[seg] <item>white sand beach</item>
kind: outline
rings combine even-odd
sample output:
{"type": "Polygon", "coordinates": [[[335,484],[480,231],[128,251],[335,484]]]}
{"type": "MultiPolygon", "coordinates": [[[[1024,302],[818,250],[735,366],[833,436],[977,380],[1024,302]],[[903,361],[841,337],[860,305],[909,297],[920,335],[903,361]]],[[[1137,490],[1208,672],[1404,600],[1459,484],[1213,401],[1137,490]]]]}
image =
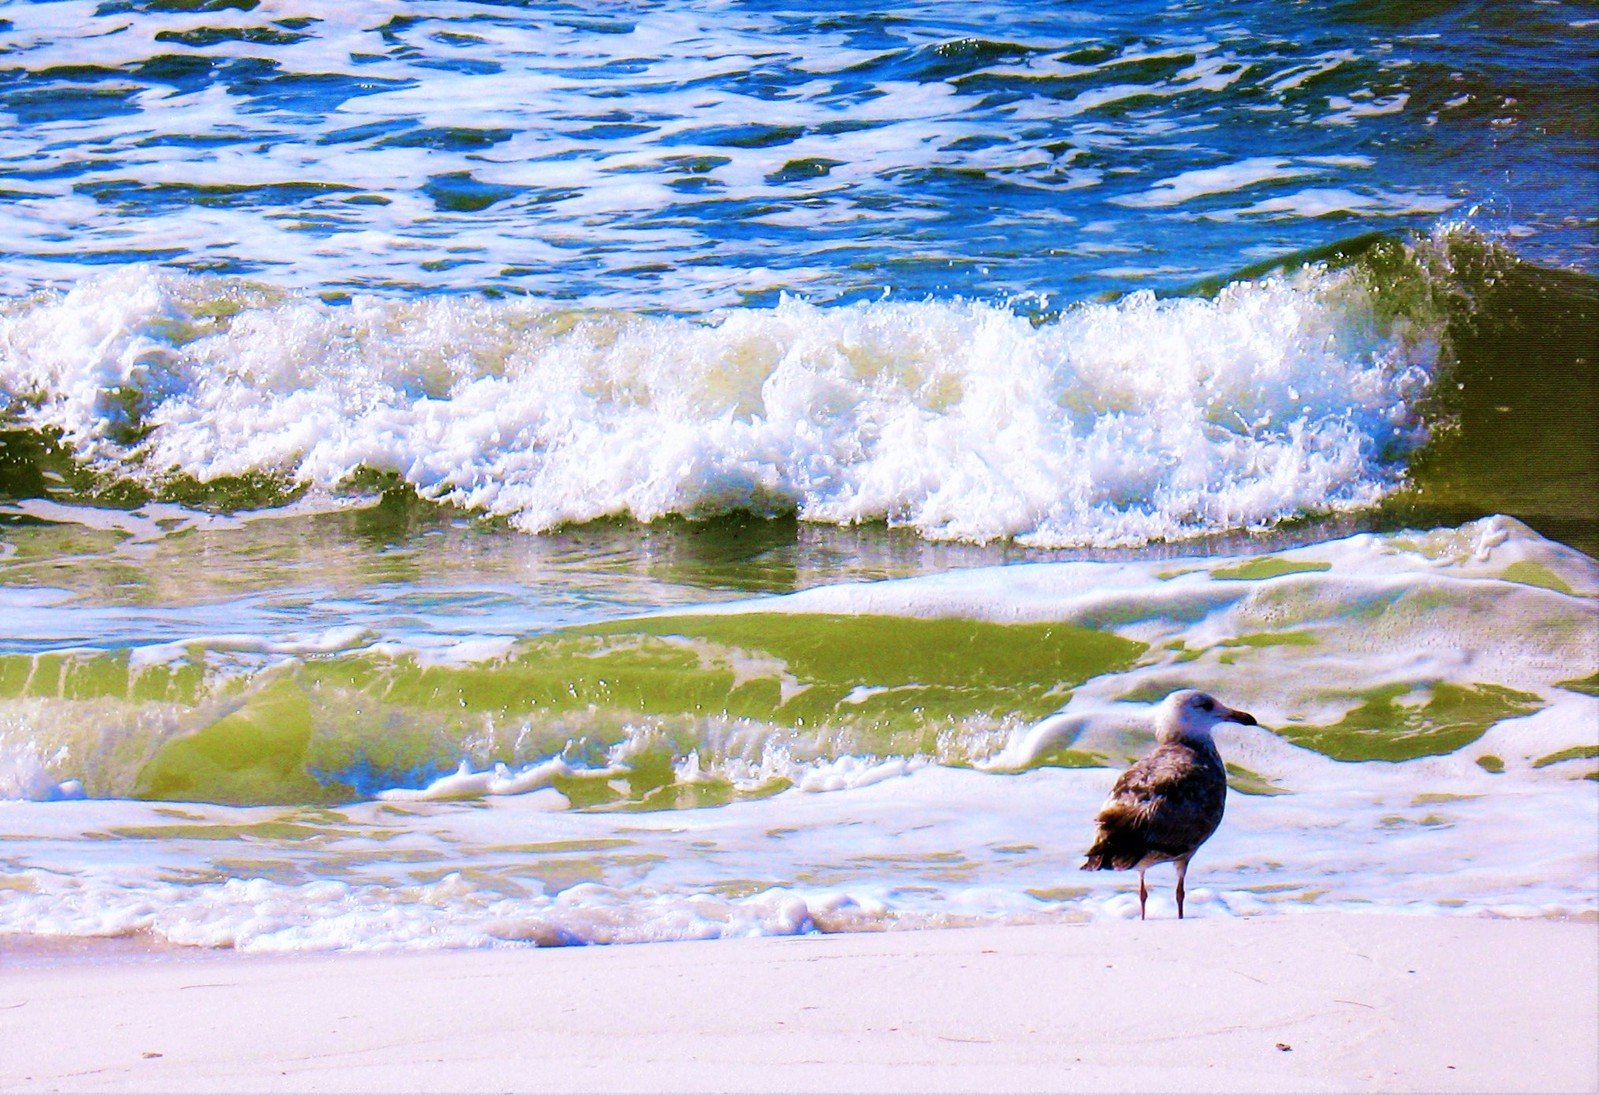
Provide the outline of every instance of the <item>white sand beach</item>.
{"type": "Polygon", "coordinates": [[[90,947],[66,952],[6,951],[0,975],[0,1088],[10,1091],[707,1091],[1064,1091],[1594,1091],[1599,1084],[1599,923],[1309,913],[1300,915],[899,932],[562,949],[275,957],[90,947]]]}

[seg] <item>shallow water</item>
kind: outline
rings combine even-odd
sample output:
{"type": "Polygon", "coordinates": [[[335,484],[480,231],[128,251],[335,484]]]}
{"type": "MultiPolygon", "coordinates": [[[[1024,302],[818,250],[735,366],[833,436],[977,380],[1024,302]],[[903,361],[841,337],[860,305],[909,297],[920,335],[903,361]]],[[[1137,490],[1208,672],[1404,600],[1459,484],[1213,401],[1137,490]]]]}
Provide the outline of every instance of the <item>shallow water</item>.
{"type": "Polygon", "coordinates": [[[1120,879],[1074,872],[1098,797],[1149,741],[1145,704],[1177,686],[1208,687],[1255,711],[1264,727],[1222,729],[1234,796],[1191,902],[1209,916],[1314,905],[1569,915],[1593,911],[1592,817],[1599,806],[1595,629],[1599,566],[1504,517],[1424,535],[1363,535],[1262,556],[982,567],[896,581],[819,585],[801,594],[546,631],[532,638],[439,639],[480,611],[468,598],[417,600],[415,614],[439,621],[426,645],[376,627],[201,637],[169,644],[0,657],[12,794],[70,801],[7,803],[7,930],[75,934],[146,932],[177,942],[276,949],[597,942],[880,926],[1132,915],[1135,900],[1120,879]]]}
{"type": "Polygon", "coordinates": [[[1232,785],[1227,822],[1195,863],[1189,907],[1201,916],[1374,907],[1481,915],[1592,916],[1599,908],[1599,552],[1592,117],[1570,87],[1595,76],[1597,20],[1577,4],[1018,7],[907,5],[869,17],[762,5],[624,5],[599,13],[499,5],[153,3],[14,5],[0,14],[0,218],[7,227],[0,352],[0,935],[130,937],[259,950],[554,944],[1136,915],[1127,878],[1075,870],[1114,772],[1148,745],[1147,705],[1175,687],[1204,687],[1261,719],[1219,734],[1232,785]]]}

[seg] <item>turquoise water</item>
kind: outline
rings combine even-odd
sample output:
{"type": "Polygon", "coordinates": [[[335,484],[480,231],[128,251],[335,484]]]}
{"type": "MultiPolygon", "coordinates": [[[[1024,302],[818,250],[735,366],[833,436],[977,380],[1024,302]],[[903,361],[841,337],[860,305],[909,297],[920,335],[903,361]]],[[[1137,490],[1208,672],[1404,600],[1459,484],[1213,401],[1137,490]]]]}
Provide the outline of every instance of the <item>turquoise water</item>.
{"type": "Polygon", "coordinates": [[[1204,916],[1368,906],[1499,915],[1593,915],[1599,890],[1599,699],[1594,125],[1597,20],[1582,5],[905,5],[871,15],[771,5],[346,5],[313,14],[239,0],[0,7],[0,220],[0,862],[0,931],[22,935],[150,935],[184,944],[289,950],[584,942],[1133,915],[1125,880],[1074,870],[1110,779],[1148,743],[1147,706],[1175,687],[1203,686],[1261,719],[1221,740],[1233,783],[1227,823],[1196,865],[1189,907],[1204,916]]]}

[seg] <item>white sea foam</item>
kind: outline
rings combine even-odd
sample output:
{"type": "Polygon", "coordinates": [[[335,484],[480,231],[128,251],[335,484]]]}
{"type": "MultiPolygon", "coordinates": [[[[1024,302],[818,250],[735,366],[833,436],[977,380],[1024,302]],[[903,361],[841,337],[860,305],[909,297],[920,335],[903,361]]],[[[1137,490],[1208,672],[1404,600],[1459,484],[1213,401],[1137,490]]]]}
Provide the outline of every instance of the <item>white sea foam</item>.
{"type": "Polygon", "coordinates": [[[1342,50],[1322,55],[1309,63],[1294,65],[1277,73],[1268,86],[1274,91],[1279,93],[1295,89],[1315,78],[1357,61],[1356,54],[1351,51],[1342,50]]]}
{"type": "MultiPolygon", "coordinates": [[[[797,758],[787,743],[771,737],[764,742],[757,760],[722,755],[706,767],[698,750],[674,764],[674,781],[682,787],[723,781],[740,790],[754,790],[781,781],[807,793],[825,793],[855,789],[906,776],[935,762],[931,757],[865,757],[852,755],[804,760],[797,758]]],[[[376,800],[391,802],[433,802],[479,799],[497,796],[535,796],[539,809],[560,810],[570,807],[570,801],[553,786],[555,779],[575,777],[624,781],[629,774],[628,755],[656,743],[656,737],[646,729],[625,739],[612,753],[613,763],[603,768],[577,768],[559,756],[514,770],[502,763],[485,770],[476,770],[464,759],[456,772],[436,779],[423,788],[393,788],[378,792],[376,800]]],[[[39,799],[56,795],[23,793],[9,797],[39,799]]]]}
{"type": "Polygon", "coordinates": [[[1407,92],[1380,98],[1367,94],[1358,94],[1352,97],[1332,96],[1328,97],[1328,106],[1336,112],[1323,118],[1323,124],[1340,125],[1351,125],[1361,118],[1381,116],[1398,113],[1404,110],[1411,97],[1407,92]]]}
{"type": "Polygon", "coordinates": [[[211,652],[282,656],[305,656],[349,651],[372,646],[374,634],[366,628],[356,625],[344,625],[309,634],[293,633],[270,637],[252,633],[196,635],[175,642],[134,647],[129,652],[129,667],[135,670],[182,660],[196,647],[211,652]]]}
{"type": "Polygon", "coordinates": [[[456,773],[439,778],[421,789],[398,788],[382,791],[376,796],[379,800],[399,802],[444,801],[476,798],[495,795],[530,795],[537,793],[538,804],[547,809],[564,809],[568,804],[566,798],[550,786],[555,778],[572,774],[572,768],[560,758],[554,758],[513,772],[504,764],[496,765],[491,771],[474,772],[468,762],[463,761],[456,773]]]}
{"type": "MultiPolygon", "coordinates": [[[[1134,620],[1164,618],[1196,641],[1213,642],[1222,635],[1220,618],[1207,615],[1218,608],[1240,605],[1290,586],[1316,591],[1306,597],[1305,609],[1340,616],[1369,603],[1374,590],[1435,587],[1438,594],[1532,599],[1498,617],[1507,628],[1537,631],[1538,605],[1550,595],[1561,599],[1550,603],[1581,615],[1595,611],[1591,600],[1599,597],[1599,563],[1580,552],[1538,535],[1517,519],[1499,515],[1452,528],[1394,534],[1362,534],[1273,553],[1264,577],[1247,570],[1251,557],[1220,557],[1110,562],[1023,563],[996,568],[967,569],[917,578],[821,586],[781,597],[706,606],[704,613],[775,611],[929,617],[952,616],[1001,622],[1058,620],[1094,625],[1107,616],[1120,628],[1136,627],[1134,620]],[[1558,588],[1516,579],[1523,574],[1543,575],[1558,588]]],[[[1440,619],[1394,621],[1405,626],[1438,625],[1440,619]]],[[[1483,621],[1485,633],[1497,621],[1483,621]]]]}
{"type": "MultiPolygon", "coordinates": [[[[1542,771],[1539,761],[1565,750],[1598,746],[1599,702],[1561,687],[1599,670],[1599,564],[1581,553],[1541,537],[1511,518],[1496,517],[1427,533],[1358,536],[1278,553],[1257,572],[1235,559],[1027,564],[897,581],[826,586],[779,598],[712,606],[706,612],[774,611],[976,618],[999,622],[1062,621],[1113,629],[1168,653],[1124,672],[1101,675],[1075,689],[1063,711],[997,739],[994,753],[965,757],[988,770],[1020,770],[1064,748],[1124,759],[1140,740],[1146,709],[1125,699],[1184,687],[1208,688],[1249,709],[1271,726],[1332,726],[1350,714],[1365,698],[1389,688],[1401,703],[1425,704],[1439,687],[1507,689],[1541,697],[1537,718],[1505,720],[1472,745],[1420,764],[1465,772],[1486,756],[1527,775],[1542,771]]],[[[1322,760],[1272,733],[1244,734],[1247,767],[1294,788],[1322,760]]]]}
{"type": "Polygon", "coordinates": [[[1243,216],[1262,216],[1272,218],[1305,217],[1323,217],[1345,212],[1356,212],[1370,216],[1408,216],[1445,213],[1461,203],[1442,194],[1411,193],[1377,190],[1359,193],[1344,189],[1310,188],[1293,193],[1266,198],[1237,211],[1208,211],[1202,215],[1211,220],[1228,220],[1243,216]]]}
{"type": "Polygon", "coordinates": [[[1112,203],[1137,208],[1150,208],[1177,205],[1199,197],[1246,189],[1268,182],[1277,183],[1315,174],[1315,167],[1295,166],[1291,160],[1278,157],[1254,157],[1218,167],[1189,171],[1158,182],[1145,194],[1112,199],[1112,203]]]}
{"type": "Polygon", "coordinates": [[[27,725],[6,726],[11,720],[0,719],[0,801],[19,801],[46,802],[84,797],[82,783],[76,780],[58,780],[55,772],[67,759],[67,750],[58,747],[47,756],[30,734],[27,725]]]}
{"type": "MultiPolygon", "coordinates": [[[[290,835],[308,822],[284,811],[190,806],[176,819],[137,803],[0,804],[0,817],[20,856],[78,829],[170,831],[153,852],[146,840],[97,845],[94,871],[13,870],[0,896],[0,932],[79,936],[147,933],[177,944],[258,951],[370,950],[630,942],[958,924],[1136,918],[1136,889],[1124,875],[1076,870],[1113,771],[1051,769],[1005,776],[932,767],[834,796],[800,792],[715,809],[620,815],[547,811],[538,796],[495,799],[482,804],[395,803],[345,809],[327,844],[285,848],[262,823],[286,822],[290,835]],[[208,878],[205,868],[228,825],[252,837],[227,843],[229,879],[208,878]],[[520,853],[520,869],[506,870],[507,856],[520,853]],[[299,870],[284,873],[285,855],[295,856],[299,870]]],[[[1527,793],[1507,792],[1486,772],[1418,773],[1403,765],[1330,765],[1293,795],[1231,797],[1226,821],[1189,873],[1188,915],[1206,917],[1335,908],[1501,916],[1593,915],[1596,883],[1591,826],[1599,791],[1591,781],[1550,781],[1527,793]]],[[[1173,916],[1169,873],[1152,875],[1151,914],[1173,916]]]]}
{"type": "Polygon", "coordinates": [[[1311,270],[1293,279],[1235,284],[1214,300],[1160,301],[1141,293],[1113,305],[1083,305],[1041,326],[1001,306],[964,302],[880,303],[821,308],[791,298],[772,309],[736,309],[696,320],[611,313],[561,312],[533,304],[443,299],[399,303],[359,298],[346,308],[198,278],[134,269],[103,277],[0,317],[0,406],[34,426],[56,428],[79,456],[104,469],[154,480],[175,471],[199,479],[266,473],[327,492],[364,467],[393,473],[425,496],[508,519],[528,531],[603,517],[797,510],[804,520],[844,524],[883,520],[940,540],[1011,538],[1039,546],[1130,544],[1268,524],[1300,513],[1367,506],[1400,481],[1403,455],[1427,436],[1417,409],[1437,375],[1440,349],[1424,321],[1380,320],[1352,278],[1311,270]],[[238,314],[219,321],[205,317],[221,303],[238,314]]]}
{"type": "Polygon", "coordinates": [[[289,520],[325,513],[334,513],[367,507],[378,501],[375,496],[335,495],[314,492],[287,504],[228,513],[209,512],[169,503],[151,503],[127,509],[65,504],[48,498],[26,498],[0,504],[0,514],[19,515],[54,524],[71,524],[91,529],[116,531],[126,536],[129,543],[136,544],[186,532],[237,528],[249,522],[268,520],[289,520]]]}

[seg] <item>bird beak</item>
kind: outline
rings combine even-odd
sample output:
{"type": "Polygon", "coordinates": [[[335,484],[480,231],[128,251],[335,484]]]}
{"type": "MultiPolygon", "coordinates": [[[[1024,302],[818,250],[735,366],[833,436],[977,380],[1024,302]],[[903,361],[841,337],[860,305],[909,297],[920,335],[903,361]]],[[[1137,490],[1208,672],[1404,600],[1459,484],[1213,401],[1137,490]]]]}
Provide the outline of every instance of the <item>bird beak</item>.
{"type": "Polygon", "coordinates": [[[1254,716],[1247,712],[1235,709],[1229,709],[1223,720],[1239,724],[1249,726],[1254,726],[1258,725],[1258,721],[1254,716]]]}

